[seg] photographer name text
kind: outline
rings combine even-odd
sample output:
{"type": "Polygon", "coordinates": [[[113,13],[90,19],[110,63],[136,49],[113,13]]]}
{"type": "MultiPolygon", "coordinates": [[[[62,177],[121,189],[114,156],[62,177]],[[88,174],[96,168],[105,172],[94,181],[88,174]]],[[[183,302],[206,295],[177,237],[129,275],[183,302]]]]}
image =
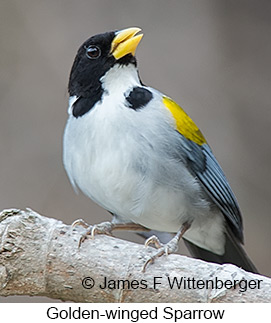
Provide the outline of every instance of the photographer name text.
{"type": "Polygon", "coordinates": [[[223,280],[216,277],[207,280],[201,279],[197,279],[193,277],[188,277],[184,276],[180,277],[173,277],[167,276],[166,278],[161,276],[154,276],[151,282],[144,279],[139,280],[133,279],[134,280],[124,279],[111,279],[107,277],[103,277],[100,282],[96,283],[93,278],[89,277],[83,278],[82,282],[82,286],[86,289],[90,289],[94,287],[99,288],[102,290],[108,289],[113,290],[124,290],[147,289],[147,288],[158,289],[165,284],[171,289],[187,290],[196,289],[214,289],[218,290],[223,289],[239,289],[240,292],[245,292],[249,289],[256,290],[261,288],[261,283],[264,281],[260,279],[243,279],[223,280]]]}

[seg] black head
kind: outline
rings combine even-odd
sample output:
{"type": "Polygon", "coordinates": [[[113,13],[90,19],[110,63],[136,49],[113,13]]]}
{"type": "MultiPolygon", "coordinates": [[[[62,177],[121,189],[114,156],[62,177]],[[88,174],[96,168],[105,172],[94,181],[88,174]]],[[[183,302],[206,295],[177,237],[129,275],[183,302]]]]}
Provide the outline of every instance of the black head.
{"type": "Polygon", "coordinates": [[[108,32],[96,35],[90,38],[82,44],[78,51],[73,64],[70,75],[68,88],[70,96],[77,95],[75,96],[86,97],[95,96],[99,95],[102,90],[100,79],[108,70],[116,64],[136,64],[136,60],[134,56],[135,50],[143,35],[135,35],[141,30],[138,28],[129,28],[124,30],[108,32]]]}

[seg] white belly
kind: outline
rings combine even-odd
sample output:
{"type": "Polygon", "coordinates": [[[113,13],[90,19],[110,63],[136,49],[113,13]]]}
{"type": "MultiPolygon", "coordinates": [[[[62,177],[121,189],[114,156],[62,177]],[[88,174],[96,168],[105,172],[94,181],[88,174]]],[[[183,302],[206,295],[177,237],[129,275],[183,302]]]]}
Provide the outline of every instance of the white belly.
{"type": "MultiPolygon", "coordinates": [[[[187,215],[187,202],[180,186],[174,188],[171,182],[166,183],[168,175],[163,176],[162,171],[155,163],[159,161],[149,147],[141,148],[140,135],[131,136],[123,129],[119,132],[118,126],[104,120],[100,114],[94,113],[83,118],[70,118],[67,124],[64,137],[64,164],[72,183],[77,186],[88,196],[106,209],[124,218],[154,229],[176,232],[187,215]]],[[[187,176],[185,169],[183,176],[187,176]]],[[[191,176],[191,186],[193,181],[191,176]]]]}

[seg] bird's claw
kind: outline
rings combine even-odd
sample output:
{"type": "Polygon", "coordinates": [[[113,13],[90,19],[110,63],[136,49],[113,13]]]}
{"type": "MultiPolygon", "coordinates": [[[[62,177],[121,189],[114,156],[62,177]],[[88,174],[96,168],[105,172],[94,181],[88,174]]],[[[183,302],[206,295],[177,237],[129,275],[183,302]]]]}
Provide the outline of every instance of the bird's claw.
{"type": "Polygon", "coordinates": [[[162,247],[163,247],[163,245],[160,241],[157,236],[153,235],[146,240],[144,245],[146,246],[144,247],[150,246],[148,245],[152,244],[158,249],[162,247]]]}
{"type": "Polygon", "coordinates": [[[99,234],[112,235],[112,231],[113,225],[111,222],[101,222],[103,223],[93,225],[91,231],[91,236],[93,239],[95,234],[99,234]]]}
{"type": "Polygon", "coordinates": [[[155,254],[146,261],[143,266],[142,270],[143,274],[145,272],[148,265],[154,263],[156,259],[164,255],[166,255],[166,256],[177,251],[178,247],[178,240],[173,238],[168,243],[164,244],[162,244],[156,236],[152,236],[145,241],[145,245],[146,247],[150,245],[150,244],[154,244],[155,246],[158,250],[156,254],[155,254]]]}
{"type": "Polygon", "coordinates": [[[112,223],[110,222],[105,222],[98,224],[92,225],[88,225],[84,220],[80,219],[78,220],[77,220],[72,223],[72,227],[78,226],[79,225],[86,229],[86,230],[79,239],[78,248],[80,248],[83,242],[89,237],[94,240],[94,236],[97,234],[101,234],[112,235],[112,223]]]}
{"type": "Polygon", "coordinates": [[[87,228],[89,227],[89,223],[88,225],[83,219],[78,219],[74,221],[71,225],[72,229],[73,228],[77,226],[82,226],[83,228],[87,228]]]}

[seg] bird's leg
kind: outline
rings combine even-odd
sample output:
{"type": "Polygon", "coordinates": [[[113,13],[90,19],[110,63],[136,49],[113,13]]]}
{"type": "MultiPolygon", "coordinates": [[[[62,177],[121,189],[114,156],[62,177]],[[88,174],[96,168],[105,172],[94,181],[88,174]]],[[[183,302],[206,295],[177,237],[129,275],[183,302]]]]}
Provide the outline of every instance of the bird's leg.
{"type": "Polygon", "coordinates": [[[164,244],[162,244],[156,236],[152,236],[145,241],[145,246],[147,246],[153,243],[158,250],[158,251],[155,255],[149,258],[145,263],[142,269],[142,272],[145,272],[146,268],[149,264],[154,263],[155,260],[165,254],[167,255],[177,251],[178,247],[178,243],[186,231],[190,228],[191,224],[187,222],[182,225],[180,229],[177,233],[168,243],[164,244]]]}
{"type": "Polygon", "coordinates": [[[112,235],[112,231],[118,230],[139,231],[148,231],[150,230],[144,227],[139,224],[133,223],[121,223],[103,222],[99,224],[92,225],[88,225],[84,220],[80,219],[72,223],[71,227],[79,226],[77,225],[83,226],[86,230],[86,231],[81,237],[79,241],[79,249],[81,245],[89,236],[93,239],[96,233],[97,234],[101,234],[112,235]]]}

